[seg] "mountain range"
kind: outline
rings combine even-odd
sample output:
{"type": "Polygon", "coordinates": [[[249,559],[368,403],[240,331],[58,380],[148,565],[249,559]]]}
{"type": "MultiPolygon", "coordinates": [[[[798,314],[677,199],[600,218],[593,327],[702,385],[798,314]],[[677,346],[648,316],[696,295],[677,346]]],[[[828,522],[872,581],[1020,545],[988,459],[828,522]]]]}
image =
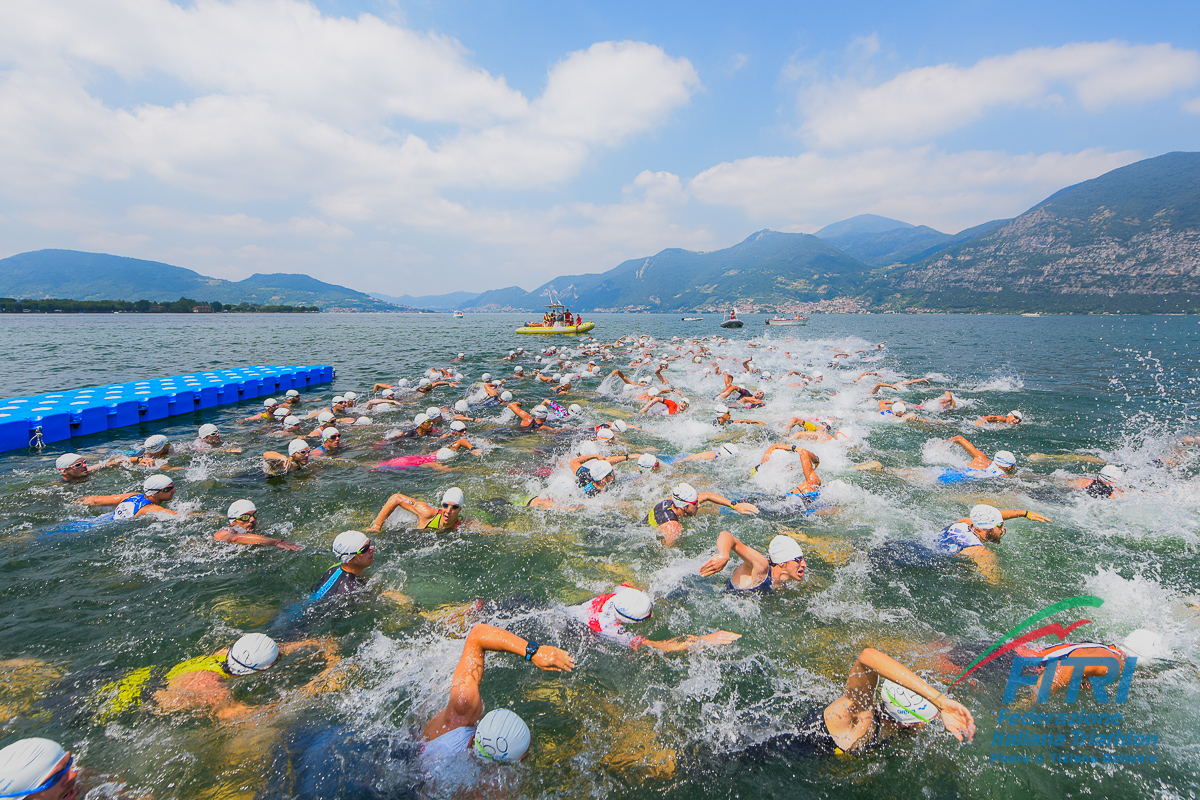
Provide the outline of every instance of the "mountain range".
{"type": "Polygon", "coordinates": [[[104,254],[52,249],[22,253],[0,260],[0,296],[22,299],[43,298],[86,300],[137,300],[168,301],[186,297],[199,301],[216,301],[227,304],[302,305],[333,309],[363,311],[400,310],[396,306],[348,288],[326,283],[302,274],[257,274],[238,282],[208,277],[188,269],[158,262],[104,254]]]}
{"type": "Polygon", "coordinates": [[[862,215],[832,224],[812,235],[760,231],[728,249],[704,253],[669,248],[651,257],[629,260],[605,273],[559,277],[522,296],[516,287],[480,294],[468,307],[483,310],[535,310],[554,295],[578,310],[640,310],[672,312],[740,307],[776,310],[849,298],[866,308],[1022,311],[1200,311],[1200,153],[1176,152],[1138,162],[1061,190],[1014,219],[990,221],[952,235],[875,215],[862,215]]]}
{"type": "Polygon", "coordinates": [[[713,311],[731,308],[774,310],[935,309],[971,311],[1200,311],[1200,153],[1175,152],[1135,163],[1059,191],[1013,219],[992,221],[952,234],[875,215],[861,215],[826,226],[814,235],[761,230],[730,248],[703,253],[670,248],[651,256],[628,260],[603,273],[560,276],[529,292],[519,287],[418,297],[369,295],[297,274],[256,274],[238,283],[207,277],[190,270],[152,261],[64,250],[43,250],[0,259],[0,296],[23,298],[170,300],[181,296],[230,303],[316,305],[325,309],[535,311],[556,298],[578,311],[713,311]]]}

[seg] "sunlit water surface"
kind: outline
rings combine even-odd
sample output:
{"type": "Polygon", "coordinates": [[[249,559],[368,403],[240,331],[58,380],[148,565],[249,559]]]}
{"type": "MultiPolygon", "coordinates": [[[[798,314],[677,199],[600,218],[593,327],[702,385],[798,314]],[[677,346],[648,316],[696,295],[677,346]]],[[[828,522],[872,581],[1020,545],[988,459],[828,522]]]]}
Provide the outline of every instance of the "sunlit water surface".
{"type": "MultiPolygon", "coordinates": [[[[1197,321],[1184,317],[817,316],[803,328],[767,328],[753,315],[741,331],[720,332],[713,317],[689,324],[674,316],[593,315],[597,340],[647,334],[663,356],[681,339],[726,333],[732,341],[714,348],[728,369],[747,356],[765,371],[821,368],[827,377],[817,392],[772,379],[767,409],[746,414],[772,425],[717,430],[708,423],[720,379],[681,359],[668,374],[694,401],[686,417],[640,419],[614,451],[696,452],[730,440],[742,448],[732,460],[682,465],[642,481],[623,466],[614,491],[580,502],[564,464],[579,436],[506,438],[507,416],[489,408],[467,433],[487,454],[455,461],[453,471],[370,472],[383,457],[433,450],[425,442],[388,450],[373,447],[381,434],[424,408],[419,401],[346,433],[351,449],[309,475],[266,481],[257,454],[280,446],[262,426],[238,424],[257,401],[0,457],[0,696],[4,741],[35,734],[59,740],[95,771],[159,798],[404,797],[420,782],[411,752],[420,726],[443,704],[463,632],[428,613],[479,599],[496,600],[477,617],[575,654],[573,674],[542,673],[516,657],[490,656],[483,691],[488,707],[513,707],[535,734],[531,756],[519,768],[483,768],[478,779],[498,795],[525,797],[1113,797],[1190,795],[1197,783],[1197,535],[1200,507],[1195,454],[1176,445],[1197,430],[1197,321]],[[954,643],[989,642],[1048,604],[1081,594],[1105,599],[1076,637],[1116,642],[1136,626],[1167,634],[1176,660],[1138,672],[1123,712],[1127,729],[1159,735],[1159,742],[1154,765],[994,765],[992,754],[1035,751],[992,746],[1004,678],[955,690],[978,720],[976,743],[959,745],[937,725],[864,757],[738,765],[738,750],[794,726],[807,709],[833,701],[860,649],[876,645],[938,683],[937,653],[954,643]],[[350,668],[342,691],[313,697],[296,691],[318,668],[303,659],[235,684],[237,698],[270,708],[251,725],[233,726],[137,711],[100,719],[88,699],[97,686],[141,667],[166,667],[226,645],[248,631],[335,637],[350,668]],[[213,422],[246,454],[176,456],[177,509],[222,512],[234,498],[253,499],[266,532],[305,545],[302,553],[215,544],[216,514],[58,534],[55,525],[96,515],[72,501],[83,495],[132,491],[146,475],[112,468],[75,487],[55,483],[53,459],[72,448],[92,456],[132,446],[153,432],[187,443],[201,423],[213,422]],[[817,445],[830,513],[808,518],[781,504],[759,518],[708,514],[689,521],[679,547],[667,550],[638,519],[680,479],[726,495],[778,497],[801,481],[797,460],[780,456],[752,478],[749,471],[792,413],[835,416],[852,436],[849,446],[817,445]],[[432,502],[450,484],[464,488],[468,511],[504,532],[441,536],[408,532],[399,518],[382,534],[367,596],[289,621],[289,610],[333,563],[329,544],[340,530],[366,528],[389,494],[398,490],[432,502]],[[623,581],[647,587],[658,603],[644,634],[659,638],[724,629],[744,634],[738,644],[671,656],[624,650],[571,627],[562,611],[623,581]],[[734,597],[697,574],[722,527],[761,549],[783,527],[823,540],[808,550],[809,580],[768,597],[734,597]],[[925,555],[938,530],[979,502],[1041,511],[1052,524],[1015,521],[997,552],[1003,581],[990,587],[966,561],[925,555]],[[877,414],[863,370],[933,381],[896,396],[915,403],[949,389],[966,402],[939,426],[890,424],[877,414]],[[939,442],[958,432],[990,452],[1003,447],[1019,454],[1019,477],[1004,482],[944,486],[933,479],[942,467],[965,465],[962,453],[939,442]],[[1112,502],[1086,501],[1065,487],[1096,466],[1065,460],[1027,460],[1034,453],[1095,455],[1125,466],[1128,491],[1112,502]],[[975,427],[976,416],[1017,408],[1027,419],[1016,431],[975,427]],[[574,514],[521,508],[523,498],[543,492],[585,507],[574,514]],[[901,473],[857,472],[852,465],[875,460],[901,473]],[[399,606],[383,591],[404,593],[415,605],[399,606]]],[[[512,373],[499,355],[551,342],[515,334],[517,315],[323,315],[2,316],[0,340],[9,396],[258,363],[332,363],[338,381],[306,396],[310,408],[335,393],[419,375],[465,351],[464,374],[512,373]]],[[[611,380],[583,380],[562,403],[581,402],[587,423],[637,416],[611,380]]],[[[509,385],[520,400],[546,396],[528,381],[509,385]]],[[[467,395],[466,388],[439,390],[446,405],[467,395]]],[[[604,370],[629,364],[625,348],[604,370]]],[[[1100,755],[1104,749],[1080,747],[1064,753],[1100,755]]],[[[1105,711],[1086,695],[1078,707],[1105,711]]]]}

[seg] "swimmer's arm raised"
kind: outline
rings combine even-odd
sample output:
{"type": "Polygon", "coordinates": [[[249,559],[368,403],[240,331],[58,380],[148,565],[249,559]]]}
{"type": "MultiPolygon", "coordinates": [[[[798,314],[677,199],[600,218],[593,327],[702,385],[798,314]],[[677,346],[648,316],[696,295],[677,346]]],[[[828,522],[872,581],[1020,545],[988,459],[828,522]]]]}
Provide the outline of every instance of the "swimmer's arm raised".
{"type": "Polygon", "coordinates": [[[873,710],[876,700],[877,677],[883,677],[919,694],[939,709],[946,730],[961,742],[966,737],[968,741],[973,741],[975,726],[973,717],[968,709],[930,686],[904,665],[882,652],[873,648],[865,648],[851,669],[846,685],[845,696],[858,712],[873,710]]]}
{"type": "Polygon", "coordinates": [[[398,508],[402,508],[421,517],[418,507],[418,501],[404,494],[396,493],[388,499],[368,530],[370,532],[379,532],[390,515],[398,508]]]}

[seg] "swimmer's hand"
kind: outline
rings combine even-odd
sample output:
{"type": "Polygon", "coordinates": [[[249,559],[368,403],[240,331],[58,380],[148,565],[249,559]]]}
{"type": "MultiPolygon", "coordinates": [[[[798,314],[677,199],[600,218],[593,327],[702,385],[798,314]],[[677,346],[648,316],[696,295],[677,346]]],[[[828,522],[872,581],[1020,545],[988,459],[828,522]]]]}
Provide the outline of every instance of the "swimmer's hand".
{"type": "Polygon", "coordinates": [[[731,644],[741,638],[743,635],[722,630],[717,631],[698,637],[698,641],[714,644],[722,645],[731,644]]]}
{"type": "Polygon", "coordinates": [[[295,552],[305,549],[302,546],[282,540],[277,540],[275,545],[278,549],[295,552]]]}
{"type": "Polygon", "coordinates": [[[747,502],[740,502],[734,504],[731,506],[732,510],[736,511],[740,514],[746,515],[747,514],[758,514],[759,510],[755,505],[747,502]]]}
{"type": "Polygon", "coordinates": [[[968,742],[973,742],[976,726],[971,712],[958,702],[942,695],[937,704],[945,729],[959,741],[962,742],[965,736],[968,742]]]}
{"type": "Polygon", "coordinates": [[[1029,519],[1036,522],[1050,522],[1051,520],[1047,517],[1036,512],[1027,511],[1026,516],[1029,519]]]}
{"type": "Polygon", "coordinates": [[[729,554],[722,556],[718,554],[708,560],[705,564],[700,567],[699,573],[706,578],[722,571],[729,561],[729,554]]]}
{"type": "Polygon", "coordinates": [[[571,655],[559,648],[547,645],[543,645],[537,650],[532,659],[533,664],[544,671],[555,671],[560,672],[573,670],[574,661],[571,655]]]}

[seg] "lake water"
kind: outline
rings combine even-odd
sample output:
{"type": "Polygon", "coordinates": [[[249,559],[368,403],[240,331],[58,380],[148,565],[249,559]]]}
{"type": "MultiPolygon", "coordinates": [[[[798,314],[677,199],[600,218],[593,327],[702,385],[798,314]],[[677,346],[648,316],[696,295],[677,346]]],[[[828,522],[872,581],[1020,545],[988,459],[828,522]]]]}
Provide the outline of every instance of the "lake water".
{"type": "MultiPolygon", "coordinates": [[[[657,355],[672,354],[672,337],[729,336],[715,351],[727,369],[749,356],[765,371],[821,368],[827,377],[815,392],[772,379],[765,410],[744,414],[771,424],[715,430],[708,422],[720,381],[681,359],[667,373],[692,399],[693,411],[681,417],[639,419],[609,381],[585,380],[561,402],[581,402],[589,425],[618,416],[643,425],[621,437],[615,451],[694,452],[732,441],[741,448],[734,458],[683,465],[642,481],[622,465],[615,490],[579,501],[564,464],[578,437],[507,437],[508,420],[491,408],[467,432],[486,455],[460,458],[449,471],[370,472],[391,454],[431,452],[431,445],[375,448],[382,433],[423,409],[421,401],[348,432],[345,457],[302,475],[267,481],[258,455],[281,446],[262,425],[237,422],[259,407],[257,401],[0,457],[0,718],[4,743],[31,734],[59,740],[95,771],[158,798],[406,797],[418,781],[411,753],[420,726],[444,704],[463,630],[432,613],[487,598],[479,618],[575,654],[573,674],[542,673],[516,657],[489,655],[483,693],[488,708],[511,707],[531,725],[535,744],[518,768],[484,768],[479,777],[492,794],[521,797],[1114,797],[1191,795],[1197,783],[1200,675],[1197,671],[1200,496],[1195,451],[1179,447],[1182,435],[1197,435],[1200,326],[1193,317],[817,316],[804,328],[767,328],[753,315],[739,332],[659,315],[590,315],[600,342],[631,334],[655,336],[657,355]],[[1073,707],[1056,695],[1045,709],[1123,712],[1122,730],[1158,735],[1157,746],[1114,750],[1155,756],[1155,764],[994,764],[994,754],[1101,756],[1112,747],[996,747],[997,720],[1005,677],[961,685],[951,693],[975,713],[976,742],[960,745],[936,725],[863,757],[739,764],[737,754],[836,698],[859,651],[874,645],[944,686],[938,655],[954,644],[989,643],[1045,606],[1083,594],[1105,600],[1070,639],[1118,642],[1135,627],[1167,635],[1174,659],[1137,671],[1126,704],[1101,706],[1085,691],[1073,707]],[[311,660],[288,659],[270,673],[234,681],[236,698],[268,709],[247,726],[155,714],[145,708],[105,717],[91,700],[100,686],[140,668],[165,667],[214,651],[250,631],[335,638],[349,668],[340,691],[315,696],[297,691],[319,668],[311,660]],[[96,516],[75,499],[137,489],[146,473],[110,468],[81,485],[56,484],[53,460],[70,449],[90,456],[131,447],[154,432],[188,443],[203,422],[213,422],[245,455],[175,455],[176,509],[218,512],[240,497],[255,501],[264,532],[304,545],[303,553],[215,544],[216,515],[62,532],[62,522],[96,516]],[[680,480],[731,496],[779,497],[801,480],[797,460],[779,456],[752,478],[748,472],[791,414],[835,416],[852,437],[850,446],[817,444],[829,513],[808,517],[770,502],[761,517],[703,514],[689,521],[677,548],[666,549],[638,520],[680,480]],[[392,491],[432,501],[450,484],[466,491],[466,516],[482,518],[500,532],[435,535],[409,532],[398,518],[380,536],[367,596],[298,619],[291,609],[334,562],[329,545],[339,531],[366,528],[392,491]],[[667,656],[603,642],[570,625],[562,611],[624,581],[646,587],[656,600],[655,617],[638,631],[655,639],[722,629],[744,634],[735,645],[667,656]],[[723,528],[762,550],[781,528],[813,536],[805,584],[764,598],[724,594],[724,578],[697,575],[723,528]],[[1013,522],[996,552],[1001,581],[989,586],[965,559],[927,555],[937,533],[981,501],[1044,513],[1052,523],[1013,522]],[[929,376],[933,386],[883,395],[917,403],[950,388],[965,406],[938,416],[939,425],[889,423],[877,414],[865,369],[893,378],[929,376]],[[942,440],[962,433],[989,453],[1005,447],[1019,455],[1016,479],[944,486],[933,476],[966,460],[942,440]],[[1070,459],[1083,453],[1125,468],[1125,495],[1108,502],[1086,500],[1066,485],[1099,467],[1070,459]],[[584,508],[570,513],[525,509],[520,500],[545,491],[584,508]],[[1007,430],[975,427],[977,415],[1022,410],[1026,424],[1007,430]],[[875,459],[889,472],[854,470],[875,459]],[[414,605],[399,605],[384,591],[406,595],[414,605]]],[[[470,378],[513,371],[497,358],[517,347],[546,347],[551,341],[514,334],[521,315],[313,315],[2,315],[0,333],[9,396],[259,363],[333,364],[339,378],[305,397],[309,409],[348,389],[363,393],[467,354],[456,366],[470,378]]],[[[508,386],[524,401],[546,396],[528,381],[508,386]]],[[[466,388],[438,390],[443,405],[464,397],[466,388]]],[[[624,348],[604,371],[630,361],[624,348]]]]}

